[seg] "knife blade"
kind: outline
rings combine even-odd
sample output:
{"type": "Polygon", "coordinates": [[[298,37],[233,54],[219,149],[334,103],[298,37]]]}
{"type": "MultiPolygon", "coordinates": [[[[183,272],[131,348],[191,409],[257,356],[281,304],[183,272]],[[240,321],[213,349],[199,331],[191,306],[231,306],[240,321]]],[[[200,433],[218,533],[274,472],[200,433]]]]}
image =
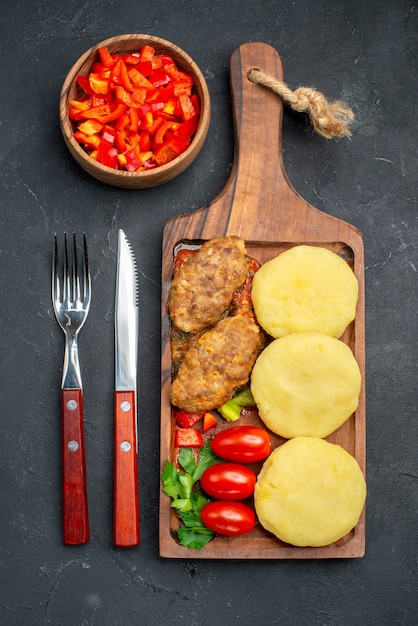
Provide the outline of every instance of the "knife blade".
{"type": "Polygon", "coordinates": [[[137,383],[138,309],[138,293],[136,263],[131,247],[123,230],[120,229],[118,235],[118,247],[115,307],[115,381],[114,404],[114,500],[113,541],[115,546],[128,547],[140,544],[139,515],[138,474],[137,464],[138,456],[137,429],[137,383]]]}

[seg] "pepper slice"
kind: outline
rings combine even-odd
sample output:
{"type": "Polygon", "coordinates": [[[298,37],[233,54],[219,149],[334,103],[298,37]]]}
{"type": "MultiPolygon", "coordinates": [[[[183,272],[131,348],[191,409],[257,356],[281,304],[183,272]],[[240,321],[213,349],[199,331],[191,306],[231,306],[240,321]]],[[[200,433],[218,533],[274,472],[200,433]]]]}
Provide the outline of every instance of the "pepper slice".
{"type": "Polygon", "coordinates": [[[103,139],[99,143],[97,154],[97,161],[102,164],[109,167],[114,168],[117,166],[117,159],[118,151],[113,145],[113,144],[103,139]]]}
{"type": "Polygon", "coordinates": [[[203,433],[205,433],[209,430],[216,427],[218,423],[215,417],[212,413],[208,412],[207,411],[204,415],[203,420],[203,424],[202,429],[203,433]]]}
{"type": "Polygon", "coordinates": [[[179,448],[183,447],[188,448],[199,448],[203,446],[203,439],[202,435],[200,431],[194,428],[188,428],[186,429],[176,429],[175,434],[175,446],[179,448]]]}
{"type": "Polygon", "coordinates": [[[204,413],[194,413],[183,410],[177,410],[175,413],[175,420],[177,425],[182,428],[190,428],[196,424],[204,417],[204,413]]]}

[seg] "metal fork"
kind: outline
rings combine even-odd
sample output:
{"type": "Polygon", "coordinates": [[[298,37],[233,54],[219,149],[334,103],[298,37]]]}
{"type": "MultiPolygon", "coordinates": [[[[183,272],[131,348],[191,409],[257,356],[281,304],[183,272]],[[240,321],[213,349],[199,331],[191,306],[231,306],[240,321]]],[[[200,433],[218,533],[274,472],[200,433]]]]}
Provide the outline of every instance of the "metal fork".
{"type": "Polygon", "coordinates": [[[58,241],[55,233],[52,268],[52,300],[56,318],[65,335],[65,346],[61,393],[61,405],[62,477],[63,539],[65,544],[73,545],[86,543],[90,539],[88,514],[84,436],[82,382],[78,354],[78,335],[88,315],[91,297],[91,281],[89,269],[87,244],[85,234],[83,234],[83,258],[80,264],[77,253],[76,236],[73,232],[73,253],[70,261],[68,250],[67,235],[65,232],[63,260],[59,269],[58,241]]]}

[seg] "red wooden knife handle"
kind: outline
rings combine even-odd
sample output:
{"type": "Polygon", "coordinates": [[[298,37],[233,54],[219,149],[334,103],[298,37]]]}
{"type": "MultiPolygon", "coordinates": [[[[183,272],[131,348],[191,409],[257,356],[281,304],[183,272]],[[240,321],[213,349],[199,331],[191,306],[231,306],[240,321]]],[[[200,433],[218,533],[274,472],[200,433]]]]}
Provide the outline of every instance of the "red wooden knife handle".
{"type": "Polygon", "coordinates": [[[137,466],[137,437],[136,414],[136,396],[134,391],[115,391],[114,449],[114,527],[113,537],[114,545],[121,547],[131,547],[140,544],[139,515],[138,479],[137,466]]]}
{"type": "Polygon", "coordinates": [[[90,536],[89,529],[87,497],[85,450],[84,441],[82,389],[61,389],[62,440],[62,461],[63,535],[64,543],[72,545],[83,544],[89,541],[90,536]]]}

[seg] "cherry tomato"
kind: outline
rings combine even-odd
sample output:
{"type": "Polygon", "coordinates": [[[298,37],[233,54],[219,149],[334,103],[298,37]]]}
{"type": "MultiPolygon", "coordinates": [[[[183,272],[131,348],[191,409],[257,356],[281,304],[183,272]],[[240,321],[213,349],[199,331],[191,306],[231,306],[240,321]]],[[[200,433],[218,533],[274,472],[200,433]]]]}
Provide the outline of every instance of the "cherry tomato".
{"type": "Polygon", "coordinates": [[[247,506],[240,502],[217,500],[206,505],[201,512],[201,517],[204,525],[217,534],[228,536],[238,536],[249,532],[254,528],[255,522],[255,512],[247,506]]]}
{"type": "Polygon", "coordinates": [[[202,475],[200,480],[202,488],[208,495],[221,500],[239,500],[247,498],[253,494],[256,480],[256,476],[252,470],[236,463],[218,463],[207,468],[202,475]]]}
{"type": "Polygon", "coordinates": [[[271,443],[267,432],[263,429],[247,425],[228,428],[218,433],[213,439],[211,443],[211,448],[216,455],[223,459],[240,463],[251,463],[265,459],[271,453],[271,443]]]}

